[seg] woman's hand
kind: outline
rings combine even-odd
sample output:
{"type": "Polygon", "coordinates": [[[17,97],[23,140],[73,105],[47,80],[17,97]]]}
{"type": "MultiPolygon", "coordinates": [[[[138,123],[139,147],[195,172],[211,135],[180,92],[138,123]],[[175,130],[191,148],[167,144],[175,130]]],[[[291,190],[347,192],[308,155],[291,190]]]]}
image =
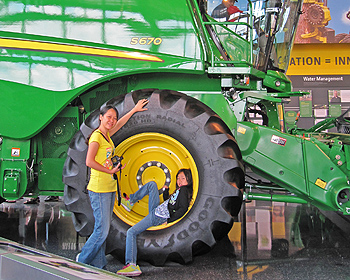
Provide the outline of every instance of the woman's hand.
{"type": "Polygon", "coordinates": [[[133,109],[134,111],[134,113],[144,111],[149,109],[145,108],[145,107],[148,103],[149,101],[146,99],[142,99],[140,100],[139,100],[133,109]]]}
{"type": "Polygon", "coordinates": [[[114,167],[110,170],[110,174],[114,174],[120,171],[125,168],[126,164],[125,163],[122,167],[121,165],[120,167],[121,163],[117,163],[119,164],[115,167],[114,167]]]}
{"type": "Polygon", "coordinates": [[[114,135],[131,117],[134,113],[148,110],[148,109],[144,107],[147,105],[149,101],[146,99],[142,99],[137,102],[137,103],[131,110],[118,120],[117,124],[109,131],[110,136],[114,135]]]}

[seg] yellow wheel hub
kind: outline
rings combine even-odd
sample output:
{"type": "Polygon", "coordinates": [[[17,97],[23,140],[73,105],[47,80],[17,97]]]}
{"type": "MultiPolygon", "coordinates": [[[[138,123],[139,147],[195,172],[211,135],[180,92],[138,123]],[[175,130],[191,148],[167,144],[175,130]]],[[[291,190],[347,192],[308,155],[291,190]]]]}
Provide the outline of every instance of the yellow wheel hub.
{"type": "MultiPolygon", "coordinates": [[[[158,133],[142,133],[128,138],[117,146],[115,154],[119,156],[123,155],[122,165],[126,164],[125,168],[122,170],[120,183],[121,193],[129,195],[136,192],[141,186],[150,181],[156,181],[159,190],[166,184],[170,189],[170,194],[174,192],[176,187],[176,175],[179,169],[184,168],[190,168],[193,179],[193,198],[190,205],[192,205],[197,195],[199,181],[197,168],[193,158],[189,152],[180,142],[169,136],[158,133]]],[[[148,196],[135,204],[131,212],[127,212],[122,206],[118,206],[117,199],[114,208],[114,213],[122,220],[126,223],[132,226],[145,217],[148,213],[148,196]]],[[[159,226],[152,229],[158,229],[166,226],[159,226]]],[[[161,203],[163,202],[162,195],[160,197],[161,203]]],[[[118,179],[120,175],[118,172],[118,179]]]]}

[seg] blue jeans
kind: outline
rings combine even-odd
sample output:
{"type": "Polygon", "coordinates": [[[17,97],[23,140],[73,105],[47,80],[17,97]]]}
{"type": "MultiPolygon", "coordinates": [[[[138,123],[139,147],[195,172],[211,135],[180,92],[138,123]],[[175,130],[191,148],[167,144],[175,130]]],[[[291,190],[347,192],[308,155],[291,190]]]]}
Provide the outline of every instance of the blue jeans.
{"type": "Polygon", "coordinates": [[[87,264],[100,268],[103,268],[107,263],[105,255],[106,239],[108,235],[115,201],[115,192],[101,193],[96,193],[92,191],[89,191],[89,195],[95,221],[94,228],[93,232],[83,247],[78,259],[78,261],[87,264]]]}
{"type": "Polygon", "coordinates": [[[155,182],[152,181],[147,183],[143,186],[135,193],[130,195],[130,202],[135,203],[140,200],[147,195],[149,195],[149,214],[143,219],[132,227],[128,229],[127,234],[126,240],[126,244],[125,263],[127,264],[131,263],[136,264],[137,256],[137,247],[136,236],[147,229],[152,226],[156,226],[162,224],[168,219],[159,217],[155,215],[155,210],[159,203],[159,195],[157,186],[155,182]]]}

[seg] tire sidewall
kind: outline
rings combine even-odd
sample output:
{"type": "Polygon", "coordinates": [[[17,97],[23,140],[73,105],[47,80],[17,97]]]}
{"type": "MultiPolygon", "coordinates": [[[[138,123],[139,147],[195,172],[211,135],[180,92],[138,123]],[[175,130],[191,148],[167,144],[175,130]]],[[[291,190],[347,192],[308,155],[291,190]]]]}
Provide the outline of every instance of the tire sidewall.
{"type": "MultiPolygon", "coordinates": [[[[221,206],[222,197],[229,195],[234,196],[240,196],[240,192],[234,189],[224,180],[225,160],[219,157],[217,150],[222,141],[220,136],[206,134],[204,128],[205,123],[214,113],[209,110],[200,116],[191,119],[186,117],[177,105],[169,109],[162,108],[157,101],[147,105],[148,110],[134,114],[121,130],[112,137],[116,146],[127,138],[140,133],[149,132],[155,132],[168,135],[183,144],[195,160],[198,171],[199,180],[198,193],[194,204],[188,213],[175,223],[166,228],[158,230],[148,230],[138,235],[137,240],[139,257],[152,263],[164,262],[167,257],[175,252],[181,255],[185,263],[192,259],[192,244],[198,240],[208,244],[212,244],[211,228],[213,221],[221,221],[232,225],[232,218],[221,206]]],[[[107,243],[107,251],[116,251],[119,258],[124,258],[126,232],[129,227],[114,214],[110,233],[107,243]]],[[[182,103],[190,97],[182,97],[182,103]]],[[[132,108],[124,108],[125,113],[132,108]]],[[[222,138],[227,139],[227,135],[222,138]]]]}

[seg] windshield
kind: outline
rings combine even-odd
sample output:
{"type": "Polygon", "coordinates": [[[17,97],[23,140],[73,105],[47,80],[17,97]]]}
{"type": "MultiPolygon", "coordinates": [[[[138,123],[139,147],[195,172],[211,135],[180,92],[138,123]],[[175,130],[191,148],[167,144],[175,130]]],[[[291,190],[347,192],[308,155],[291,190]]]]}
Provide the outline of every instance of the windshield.
{"type": "Polygon", "coordinates": [[[230,58],[234,61],[234,55],[230,54],[230,49],[236,49],[234,36],[242,40],[252,41],[252,54],[245,56],[253,59],[249,62],[256,68],[265,72],[268,70],[276,70],[284,72],[287,70],[291,50],[303,0],[237,0],[215,0],[208,2],[208,14],[217,21],[221,21],[231,22],[227,27],[227,31],[225,35],[220,28],[219,38],[230,58]],[[230,47],[226,42],[230,41],[230,47]],[[228,29],[232,31],[230,35],[228,29]],[[230,40],[226,39],[230,36],[230,40]]]}

